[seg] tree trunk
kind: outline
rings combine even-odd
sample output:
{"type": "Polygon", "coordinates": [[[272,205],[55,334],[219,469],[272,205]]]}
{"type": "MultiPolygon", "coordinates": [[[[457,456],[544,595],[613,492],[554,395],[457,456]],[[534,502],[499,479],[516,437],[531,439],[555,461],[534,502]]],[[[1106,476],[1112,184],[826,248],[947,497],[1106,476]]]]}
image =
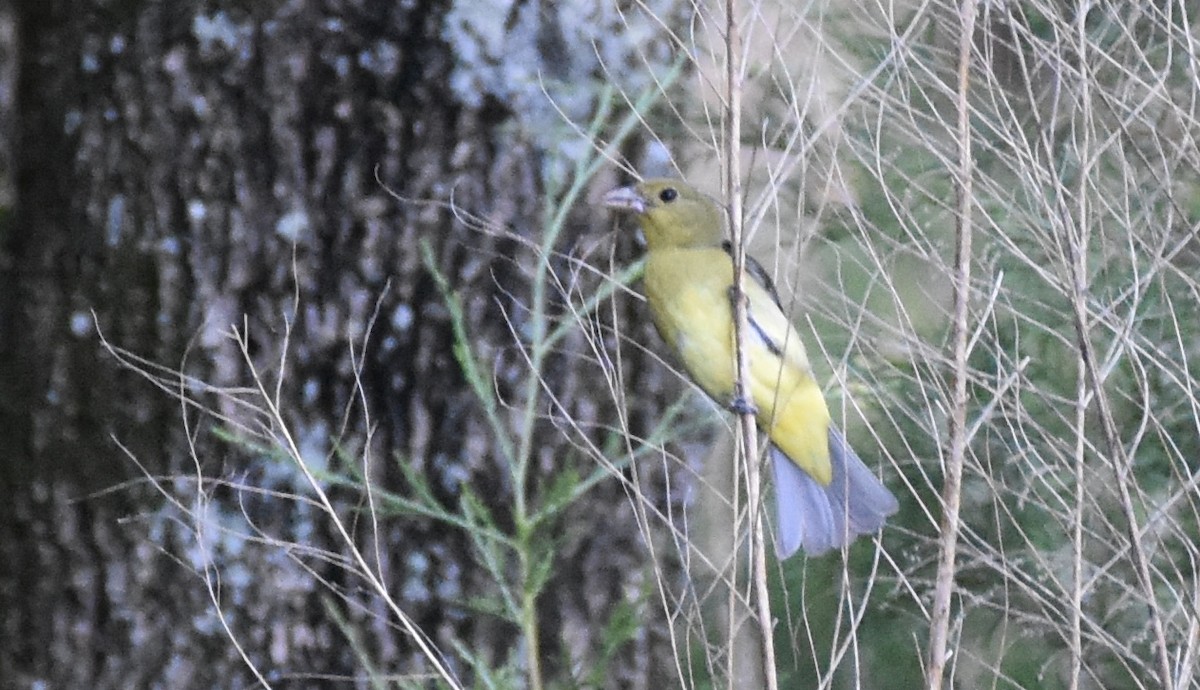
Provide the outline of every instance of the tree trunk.
{"type": "MultiPolygon", "coordinates": [[[[304,502],[237,489],[255,487],[305,494],[287,460],[214,435],[259,420],[222,392],[249,385],[251,370],[228,331],[245,326],[253,367],[279,386],[281,409],[307,460],[344,474],[368,457],[379,490],[412,496],[404,468],[425,479],[446,511],[460,511],[462,487],[469,486],[503,526],[511,524],[512,484],[482,406],[456,358],[452,313],[419,249],[423,242],[459,297],[476,357],[508,415],[522,404],[529,369],[516,345],[540,242],[548,148],[516,134],[529,128],[521,100],[486,83],[463,87],[464,59],[449,29],[460,9],[448,0],[215,3],[225,9],[189,12],[173,3],[103,1],[81,10],[74,2],[27,0],[2,11],[0,91],[17,97],[0,105],[7,128],[0,163],[10,161],[12,211],[0,216],[0,616],[0,678],[55,687],[247,687],[256,681],[229,636],[275,684],[318,674],[365,678],[369,668],[394,675],[430,669],[374,596],[339,563],[254,540],[255,535],[346,555],[327,520],[304,502]],[[227,418],[187,408],[106,353],[101,340],[207,383],[186,393],[227,418]],[[211,562],[220,565],[219,606],[211,601],[202,576],[211,562]],[[324,606],[328,603],[366,636],[351,640],[324,606]],[[486,221],[483,228],[462,222],[461,211],[486,221]],[[147,477],[165,478],[162,492],[147,477]]],[[[612,476],[591,489],[562,518],[551,580],[539,599],[543,668],[548,678],[567,678],[600,657],[609,616],[621,605],[645,608],[645,634],[621,646],[606,683],[630,688],[661,684],[674,666],[662,615],[651,602],[644,546],[626,490],[612,476]]],[[[396,514],[381,520],[379,562],[390,591],[470,684],[470,665],[454,652],[456,642],[499,665],[523,648],[514,624],[471,609],[470,600],[497,594],[466,533],[437,520],[396,514]]],[[[618,416],[585,340],[576,333],[557,347],[546,388],[565,398],[562,413],[596,421],[594,429],[567,433],[550,417],[535,424],[529,485],[540,492],[567,468],[589,475],[598,465],[572,450],[582,437],[599,444],[618,416]]],[[[534,21],[540,61],[559,64],[566,45],[551,6],[515,2],[502,26],[510,33],[534,21]]],[[[625,369],[643,396],[630,413],[633,432],[648,425],[666,378],[636,352],[625,369]]],[[[598,244],[600,213],[584,208],[574,212],[556,249],[564,252],[579,238],[598,244]]],[[[361,490],[345,486],[332,492],[342,515],[357,516],[358,543],[373,546],[361,490]]],[[[640,484],[667,514],[666,478],[647,467],[640,484]]],[[[574,265],[560,258],[550,268],[569,274],[574,265]]]]}

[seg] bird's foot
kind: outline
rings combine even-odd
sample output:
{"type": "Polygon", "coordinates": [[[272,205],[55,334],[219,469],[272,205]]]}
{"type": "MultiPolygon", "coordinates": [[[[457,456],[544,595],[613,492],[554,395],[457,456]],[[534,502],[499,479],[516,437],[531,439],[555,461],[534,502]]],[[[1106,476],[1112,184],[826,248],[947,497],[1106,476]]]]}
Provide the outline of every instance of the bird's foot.
{"type": "Polygon", "coordinates": [[[749,400],[741,396],[735,396],[730,402],[729,407],[733,412],[739,415],[757,415],[758,411],[757,407],[749,400]]]}
{"type": "Polygon", "coordinates": [[[728,298],[732,307],[736,308],[743,293],[734,285],[730,285],[727,290],[728,298]]]}

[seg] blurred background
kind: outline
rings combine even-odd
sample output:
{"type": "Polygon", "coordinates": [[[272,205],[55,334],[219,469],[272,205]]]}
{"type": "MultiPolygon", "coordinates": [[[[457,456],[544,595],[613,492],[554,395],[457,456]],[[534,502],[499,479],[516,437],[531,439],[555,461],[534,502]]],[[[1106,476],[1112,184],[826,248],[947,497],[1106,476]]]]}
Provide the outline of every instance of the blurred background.
{"type": "Polygon", "coordinates": [[[903,504],[883,534],[830,557],[770,563],[779,687],[888,688],[923,686],[952,410],[951,303],[962,290],[968,305],[966,448],[950,627],[948,684],[992,688],[1192,688],[1200,645],[1199,454],[1200,80],[1195,2],[1072,3],[1038,0],[980,3],[969,46],[966,138],[957,124],[960,6],[948,1],[877,3],[733,2],[745,48],[735,60],[741,103],[740,158],[727,156],[726,3],[682,0],[471,0],[200,2],[17,0],[0,6],[0,686],[17,688],[412,687],[566,688],[761,687],[763,650],[741,558],[751,519],[731,459],[730,420],[672,369],[638,295],[638,236],[595,204],[602,192],[641,176],[678,175],[718,197],[733,165],[743,171],[749,248],[774,275],[808,348],[837,422],[903,504]],[[953,280],[964,175],[970,176],[971,280],[953,280]]]}

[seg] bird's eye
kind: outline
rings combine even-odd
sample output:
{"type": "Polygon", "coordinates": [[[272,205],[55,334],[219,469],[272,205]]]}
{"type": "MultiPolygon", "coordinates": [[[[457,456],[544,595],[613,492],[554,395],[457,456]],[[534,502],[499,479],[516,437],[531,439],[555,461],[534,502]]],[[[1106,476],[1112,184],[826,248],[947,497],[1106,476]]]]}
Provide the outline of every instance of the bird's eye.
{"type": "Polygon", "coordinates": [[[676,199],[678,195],[678,193],[676,189],[668,187],[662,190],[658,195],[661,201],[665,203],[669,203],[676,199]]]}

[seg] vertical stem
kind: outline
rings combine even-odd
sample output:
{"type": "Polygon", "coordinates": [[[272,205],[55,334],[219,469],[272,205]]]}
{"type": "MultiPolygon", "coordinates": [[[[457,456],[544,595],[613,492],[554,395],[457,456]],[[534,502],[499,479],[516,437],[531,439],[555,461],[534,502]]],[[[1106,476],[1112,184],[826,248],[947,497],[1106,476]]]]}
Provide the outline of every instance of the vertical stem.
{"type": "Polygon", "coordinates": [[[1080,63],[1084,68],[1080,84],[1083,127],[1077,155],[1082,164],[1079,176],[1078,205],[1075,222],[1066,224],[1065,241],[1066,260],[1070,277],[1069,288],[1080,360],[1083,365],[1087,383],[1093,393],[1108,460],[1111,466],[1130,544],[1130,557],[1147,606],[1159,683],[1164,688],[1174,687],[1168,643],[1148,560],[1142,541],[1140,522],[1129,487],[1135,480],[1132,473],[1132,460],[1120,437],[1090,335],[1091,313],[1087,303],[1089,286],[1087,260],[1090,229],[1087,186],[1093,161],[1091,130],[1093,119],[1091,110],[1090,75],[1087,71],[1089,42],[1086,31],[1086,11],[1080,13],[1076,28],[1080,63]]]}
{"type": "Polygon", "coordinates": [[[529,587],[532,577],[532,565],[530,561],[530,552],[532,548],[527,534],[520,538],[521,545],[520,562],[522,593],[521,611],[523,632],[527,649],[528,674],[531,690],[542,690],[543,686],[542,672],[540,664],[540,629],[537,618],[537,596],[529,587]]]}
{"type": "Polygon", "coordinates": [[[972,227],[971,206],[973,168],[969,114],[969,72],[977,7],[976,0],[964,0],[960,6],[960,32],[957,90],[957,141],[959,145],[955,266],[955,290],[953,324],[953,387],[949,433],[949,453],[945,463],[945,476],[942,494],[943,512],[937,574],[932,613],[926,679],[929,690],[940,690],[944,677],[951,602],[954,586],[962,475],[966,450],[967,366],[969,329],[968,318],[968,303],[970,291],[972,227]]]}
{"type": "Polygon", "coordinates": [[[1087,289],[1085,248],[1080,237],[1068,236],[1066,243],[1068,263],[1070,267],[1074,325],[1081,360],[1084,364],[1087,384],[1094,395],[1108,462],[1112,468],[1121,510],[1125,519],[1127,533],[1130,543],[1130,557],[1148,609],[1150,629],[1154,637],[1153,649],[1160,683],[1163,688],[1174,688],[1168,644],[1148,559],[1143,545],[1140,524],[1129,487],[1130,483],[1136,481],[1132,474],[1132,461],[1120,438],[1095,353],[1091,344],[1088,308],[1086,304],[1087,289]]]}
{"type": "MultiPolygon", "coordinates": [[[[736,0],[726,0],[726,51],[727,103],[725,140],[726,156],[725,195],[728,205],[734,266],[733,300],[736,368],[734,396],[736,400],[749,402],[751,398],[746,383],[749,378],[749,359],[744,343],[748,327],[747,300],[743,288],[746,260],[744,242],[740,156],[742,49],[736,0]]],[[[763,651],[763,675],[768,690],[776,690],[778,686],[773,638],[773,625],[768,592],[764,526],[762,515],[762,481],[755,416],[747,404],[739,414],[739,451],[734,454],[744,463],[751,531],[750,563],[755,604],[763,651]]],[[[731,597],[735,596],[736,588],[731,587],[731,597]]],[[[739,620],[731,614],[731,621],[739,620]]]]}
{"type": "Polygon", "coordinates": [[[1071,670],[1069,689],[1078,690],[1082,667],[1082,609],[1084,596],[1083,553],[1083,517],[1085,502],[1085,433],[1088,402],[1088,388],[1086,382],[1086,363],[1081,355],[1077,360],[1077,378],[1074,461],[1075,465],[1075,481],[1074,512],[1072,528],[1072,558],[1073,566],[1071,595],[1072,599],[1070,647],[1071,651],[1071,670]]]}

